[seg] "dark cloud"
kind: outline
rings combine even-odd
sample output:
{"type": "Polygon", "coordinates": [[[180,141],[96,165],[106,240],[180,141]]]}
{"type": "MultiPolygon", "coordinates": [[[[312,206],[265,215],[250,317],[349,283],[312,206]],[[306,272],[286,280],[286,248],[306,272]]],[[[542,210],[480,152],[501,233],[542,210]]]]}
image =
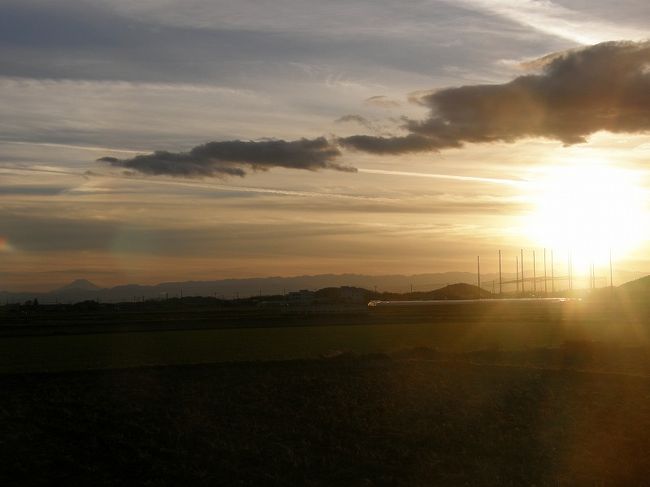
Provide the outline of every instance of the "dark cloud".
{"type": "Polygon", "coordinates": [[[650,131],[650,42],[608,42],[544,58],[541,73],[521,76],[505,84],[489,85],[471,85],[440,90],[419,96],[419,102],[430,109],[430,116],[423,121],[407,120],[404,127],[410,133],[405,136],[391,137],[355,136],[339,139],[342,146],[368,152],[391,154],[442,149],[461,146],[466,143],[510,142],[529,137],[540,137],[562,141],[566,145],[584,142],[589,135],[599,131],[639,133],[650,131]]]}
{"type": "MultiPolygon", "coordinates": [[[[258,171],[278,167],[313,170],[324,169],[351,171],[356,169],[335,162],[341,155],[339,147],[379,154],[396,154],[431,151],[461,147],[466,143],[512,142],[529,137],[541,137],[560,141],[566,145],[584,142],[589,135],[599,131],[638,133],[650,131],[650,42],[609,42],[546,56],[537,63],[542,72],[518,77],[508,83],[489,85],[470,85],[417,94],[416,102],[430,109],[429,117],[423,120],[402,119],[406,136],[354,135],[330,141],[323,137],[314,139],[210,142],[183,153],[157,152],[128,159],[105,157],[99,161],[143,173],[186,177],[197,176],[245,176],[248,171],[258,171]]],[[[372,123],[360,115],[346,115],[337,122],[355,122],[367,128],[377,131],[372,123]]]]}
{"type": "Polygon", "coordinates": [[[427,137],[415,134],[409,134],[409,135],[397,137],[384,137],[364,135],[356,135],[340,139],[338,140],[343,146],[370,153],[389,154],[399,154],[403,153],[429,151],[437,149],[436,142],[427,137]]]}
{"type": "Polygon", "coordinates": [[[151,154],[141,155],[126,159],[119,159],[112,157],[103,157],[98,160],[114,166],[147,174],[184,177],[221,176],[244,176],[250,171],[265,171],[274,167],[310,170],[329,169],[352,172],[357,170],[334,162],[340,155],[339,149],[324,137],[312,139],[301,139],[293,141],[277,140],[245,141],[237,140],[233,141],[211,142],[195,147],[188,152],[176,152],[158,151],[151,154]]]}

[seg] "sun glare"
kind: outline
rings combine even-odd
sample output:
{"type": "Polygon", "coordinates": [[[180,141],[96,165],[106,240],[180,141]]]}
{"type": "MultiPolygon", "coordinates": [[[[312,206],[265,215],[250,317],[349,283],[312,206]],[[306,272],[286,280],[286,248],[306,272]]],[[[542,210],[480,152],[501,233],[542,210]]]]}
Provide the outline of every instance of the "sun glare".
{"type": "Polygon", "coordinates": [[[639,184],[638,178],[634,172],[614,167],[605,162],[572,161],[561,165],[551,166],[543,170],[539,178],[530,183],[533,210],[526,223],[527,233],[539,244],[545,247],[568,250],[573,254],[575,262],[602,264],[608,259],[610,250],[620,256],[625,255],[639,246],[648,237],[648,226],[647,193],[639,184]]]}

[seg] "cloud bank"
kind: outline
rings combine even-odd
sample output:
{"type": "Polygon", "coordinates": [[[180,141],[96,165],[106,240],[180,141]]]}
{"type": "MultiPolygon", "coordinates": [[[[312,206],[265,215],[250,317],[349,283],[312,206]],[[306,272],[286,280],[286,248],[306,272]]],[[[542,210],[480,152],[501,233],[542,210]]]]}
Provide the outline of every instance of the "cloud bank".
{"type": "Polygon", "coordinates": [[[394,137],[352,136],[338,140],[343,147],[379,154],[393,154],[460,147],[465,143],[513,142],[522,138],[539,137],[558,140],[567,145],[584,142],[589,135],[599,131],[638,133],[650,131],[650,42],[610,42],[562,53],[549,59],[541,73],[521,76],[505,84],[464,86],[436,91],[420,96],[419,102],[430,109],[429,117],[423,120],[408,120],[404,125],[409,135],[394,137]]]}
{"type": "Polygon", "coordinates": [[[176,152],[158,151],[151,154],[137,156],[125,159],[119,159],[112,157],[103,157],[97,160],[114,166],[137,171],[145,174],[181,177],[234,176],[244,177],[250,171],[265,171],[275,167],[309,170],[330,169],[352,172],[357,169],[334,162],[341,154],[339,149],[324,137],[312,139],[301,139],[293,141],[277,140],[245,141],[237,140],[233,141],[211,142],[195,147],[188,152],[176,152]]]}
{"type": "MultiPolygon", "coordinates": [[[[314,139],[210,142],[186,152],[161,152],[124,159],[105,157],[99,161],[148,174],[186,177],[199,176],[245,176],[248,171],[261,171],[276,167],[312,170],[331,169],[342,171],[356,171],[352,167],[336,163],[342,148],[377,154],[393,155],[461,147],[467,143],[514,142],[521,139],[540,137],[559,141],[566,145],[586,142],[588,136],[599,131],[618,133],[641,133],[650,131],[650,41],[640,42],[609,42],[544,57],[539,64],[541,73],[523,75],[507,83],[470,85],[440,90],[419,95],[417,102],[429,108],[429,116],[422,120],[405,119],[403,127],[406,133],[398,136],[355,135],[331,140],[322,137],[314,139]]],[[[368,120],[358,115],[347,115],[337,121],[354,121],[368,127],[368,120]]]]}

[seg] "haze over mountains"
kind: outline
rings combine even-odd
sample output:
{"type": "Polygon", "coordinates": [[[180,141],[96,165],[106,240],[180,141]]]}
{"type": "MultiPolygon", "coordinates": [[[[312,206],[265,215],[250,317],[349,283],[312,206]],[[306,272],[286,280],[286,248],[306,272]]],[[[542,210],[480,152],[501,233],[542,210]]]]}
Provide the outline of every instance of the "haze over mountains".
{"type": "MultiPolygon", "coordinates": [[[[350,286],[385,292],[405,293],[410,291],[423,292],[434,290],[455,283],[467,283],[476,284],[477,278],[474,273],[462,272],[447,272],[412,275],[396,275],[330,274],[283,277],[252,278],[199,281],[166,282],[154,285],[127,284],[108,288],[103,288],[85,279],[78,279],[54,290],[40,293],[0,291],[0,303],[18,303],[37,298],[42,304],[51,303],[72,303],[87,300],[96,300],[102,302],[115,302],[136,300],[194,296],[212,296],[224,299],[242,298],[259,295],[277,295],[297,291],[302,289],[315,290],[329,287],[350,286]]],[[[492,281],[498,281],[498,273],[481,274],[481,286],[488,291],[492,290],[492,281]]],[[[632,280],[645,275],[641,273],[620,271],[617,275],[617,282],[632,280]]],[[[515,275],[503,273],[503,281],[515,279],[515,275]]],[[[494,287],[498,292],[498,283],[494,287]]]]}
{"type": "Polygon", "coordinates": [[[461,272],[434,273],[410,276],[400,275],[386,275],[376,276],[356,274],[330,274],[284,277],[229,279],[209,281],[195,281],[167,282],[154,285],[129,284],[106,288],[102,288],[85,279],[78,279],[66,285],[49,292],[41,293],[0,291],[0,299],[4,302],[19,302],[36,298],[43,303],[54,302],[76,302],[90,299],[105,302],[129,301],[135,299],[150,299],[186,296],[214,296],[226,299],[242,298],[261,294],[266,295],[274,295],[297,291],[302,289],[315,290],[327,287],[350,286],[394,292],[404,292],[412,290],[427,291],[460,282],[476,282],[476,276],[471,273],[461,272]]]}

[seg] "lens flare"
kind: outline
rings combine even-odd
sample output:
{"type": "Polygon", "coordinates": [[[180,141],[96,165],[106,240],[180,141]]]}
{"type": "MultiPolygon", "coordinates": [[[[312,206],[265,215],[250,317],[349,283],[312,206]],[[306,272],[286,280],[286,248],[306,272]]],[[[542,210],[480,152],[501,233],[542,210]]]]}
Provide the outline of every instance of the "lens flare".
{"type": "Polygon", "coordinates": [[[0,236],[0,252],[8,252],[12,250],[12,248],[9,242],[8,238],[4,237],[5,236],[0,236]]]}

